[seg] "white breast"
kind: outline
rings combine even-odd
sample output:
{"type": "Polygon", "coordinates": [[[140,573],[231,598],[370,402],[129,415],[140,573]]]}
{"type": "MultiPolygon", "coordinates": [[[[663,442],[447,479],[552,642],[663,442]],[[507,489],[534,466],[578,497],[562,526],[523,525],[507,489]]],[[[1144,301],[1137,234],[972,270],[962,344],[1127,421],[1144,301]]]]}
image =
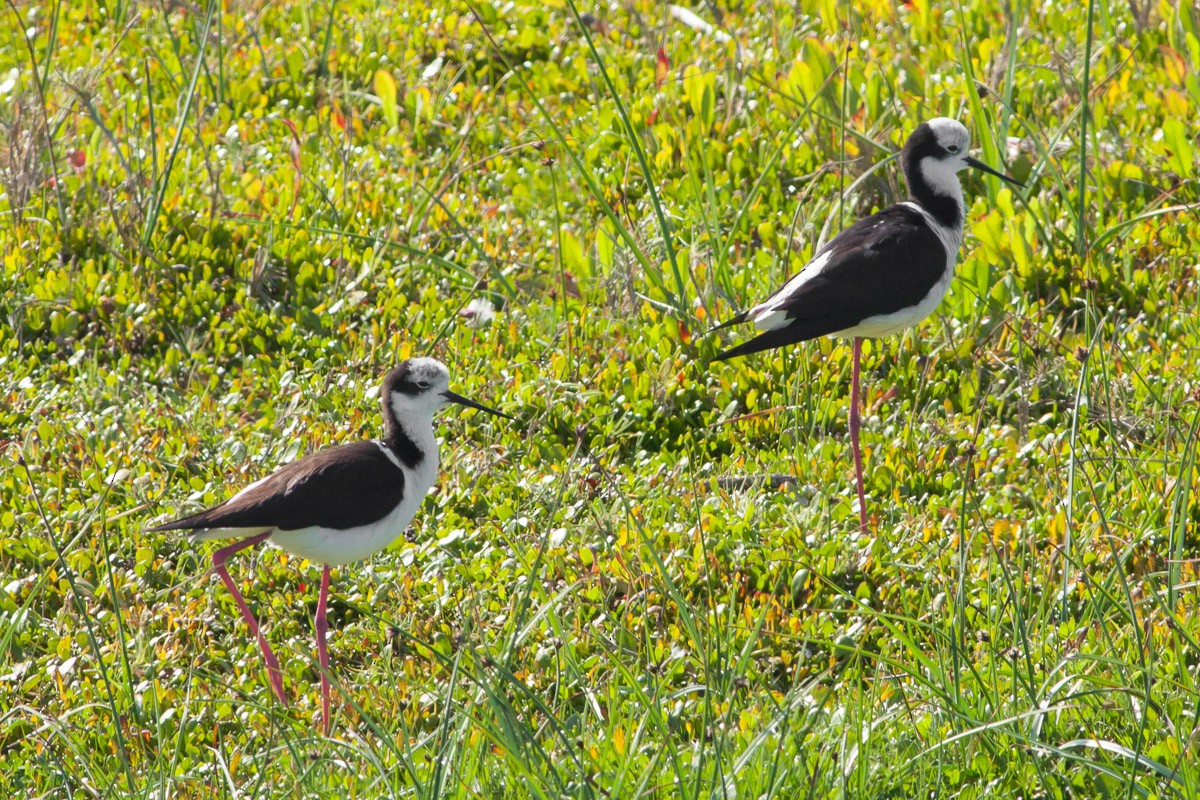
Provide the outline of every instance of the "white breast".
{"type": "Polygon", "coordinates": [[[376,522],[355,528],[339,530],[317,526],[291,531],[275,531],[269,539],[270,543],[290,553],[310,560],[315,563],[338,565],[360,561],[383,550],[405,531],[415,516],[436,479],[438,465],[435,447],[415,470],[402,465],[401,469],[404,474],[404,492],[401,501],[392,512],[376,522]]]}
{"type": "Polygon", "coordinates": [[[940,304],[948,289],[953,272],[951,267],[931,289],[929,293],[916,305],[896,312],[869,317],[850,328],[830,334],[830,337],[860,337],[873,338],[887,336],[917,325],[934,311],[940,304]]]}

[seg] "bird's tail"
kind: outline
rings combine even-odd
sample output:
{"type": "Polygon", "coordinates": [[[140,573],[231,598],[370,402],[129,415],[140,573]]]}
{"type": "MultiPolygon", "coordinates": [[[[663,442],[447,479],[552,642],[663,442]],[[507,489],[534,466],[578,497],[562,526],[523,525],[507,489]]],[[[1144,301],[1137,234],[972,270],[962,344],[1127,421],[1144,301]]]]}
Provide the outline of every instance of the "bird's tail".
{"type": "Polygon", "coordinates": [[[207,509],[196,514],[146,529],[150,532],[157,532],[178,531],[184,533],[191,542],[225,539],[241,539],[260,534],[265,530],[270,530],[262,526],[240,527],[210,527],[210,513],[214,509],[207,509]]]}
{"type": "Polygon", "coordinates": [[[212,527],[210,519],[215,509],[209,508],[166,523],[145,529],[149,532],[181,531],[194,538],[207,538],[202,536],[204,531],[212,527]]]}
{"type": "Polygon", "coordinates": [[[190,516],[185,518],[147,528],[146,531],[151,532],[182,531],[190,531],[203,526],[192,524],[190,516]]]}
{"type": "Polygon", "coordinates": [[[723,352],[713,357],[712,361],[722,361],[741,356],[747,355],[793,343],[802,339],[797,337],[795,331],[788,327],[766,331],[755,337],[723,352]]]}

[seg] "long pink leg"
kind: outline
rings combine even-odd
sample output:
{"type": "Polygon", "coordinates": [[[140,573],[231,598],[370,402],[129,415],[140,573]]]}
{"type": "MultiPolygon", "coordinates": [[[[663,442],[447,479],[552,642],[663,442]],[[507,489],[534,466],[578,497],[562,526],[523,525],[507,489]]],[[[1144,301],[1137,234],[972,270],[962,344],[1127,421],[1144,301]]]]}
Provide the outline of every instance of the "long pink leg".
{"type": "Polygon", "coordinates": [[[266,531],[260,534],[241,540],[215,551],[211,557],[214,568],[233,597],[249,627],[256,637],[268,668],[270,681],[276,695],[281,703],[286,706],[287,701],[283,691],[281,670],[277,659],[261,631],[259,625],[225,566],[225,562],[228,557],[244,549],[260,543],[268,538],[272,531],[266,531]]]}
{"type": "Polygon", "coordinates": [[[315,619],[315,628],[321,676],[322,708],[322,716],[325,735],[329,734],[331,723],[330,685],[328,677],[329,661],[326,643],[327,625],[327,618],[326,613],[331,569],[329,565],[324,565],[315,619]]]}
{"type": "Polygon", "coordinates": [[[863,462],[859,439],[859,434],[861,425],[860,408],[860,366],[862,347],[862,337],[854,337],[853,344],[852,389],[849,425],[852,449],[856,473],[856,485],[859,504],[860,530],[863,535],[868,533],[868,523],[864,489],[863,462]]]}

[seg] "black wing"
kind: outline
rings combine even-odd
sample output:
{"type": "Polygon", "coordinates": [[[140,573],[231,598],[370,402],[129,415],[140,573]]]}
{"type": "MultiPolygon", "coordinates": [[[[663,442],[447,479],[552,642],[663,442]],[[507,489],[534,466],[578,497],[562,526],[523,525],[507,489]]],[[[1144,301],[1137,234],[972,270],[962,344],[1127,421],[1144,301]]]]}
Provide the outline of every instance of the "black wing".
{"type": "Polygon", "coordinates": [[[400,502],[404,492],[404,473],[374,441],[363,441],[323,450],[286,465],[269,477],[220,505],[150,529],[154,531],[197,530],[216,528],[277,528],[284,531],[295,530],[315,525],[340,530],[373,523],[383,518],[400,502]]]}
{"type": "MultiPolygon", "coordinates": [[[[761,305],[775,302],[777,310],[784,312],[786,323],[716,356],[713,360],[721,360],[818,337],[849,328],[870,317],[892,313],[919,304],[944,274],[946,263],[945,247],[921,214],[909,206],[897,205],[860,220],[837,236],[814,256],[813,261],[828,256],[819,273],[790,291],[787,285],[761,305]]],[[[744,321],[750,314],[744,313],[733,321],[744,321]]]]}

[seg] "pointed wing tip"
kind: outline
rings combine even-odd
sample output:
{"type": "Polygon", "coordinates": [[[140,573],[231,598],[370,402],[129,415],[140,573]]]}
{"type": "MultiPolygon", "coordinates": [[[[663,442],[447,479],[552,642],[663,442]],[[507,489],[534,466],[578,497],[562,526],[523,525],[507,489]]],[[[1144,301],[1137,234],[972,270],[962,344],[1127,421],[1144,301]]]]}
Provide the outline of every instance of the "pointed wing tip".
{"type": "Polygon", "coordinates": [[[206,517],[213,509],[206,509],[201,511],[147,528],[146,532],[167,532],[180,531],[192,536],[197,532],[211,527],[211,521],[206,517]]]}
{"type": "Polygon", "coordinates": [[[174,521],[165,523],[146,528],[147,532],[190,531],[195,529],[192,525],[187,524],[185,520],[176,520],[174,521]]]}
{"type": "Polygon", "coordinates": [[[709,359],[709,363],[723,362],[741,355],[741,354],[735,351],[739,348],[735,347],[721,352],[709,359]]]}
{"type": "Polygon", "coordinates": [[[747,320],[749,313],[747,310],[736,315],[730,319],[708,329],[704,335],[708,335],[744,322],[747,320]]]}
{"type": "MultiPolygon", "coordinates": [[[[746,322],[749,317],[750,311],[743,311],[728,320],[717,325],[707,330],[704,335],[707,336],[727,328],[746,322]]],[[[739,345],[732,348],[728,349],[709,359],[708,363],[712,363],[726,360],[737,356],[742,345],[739,345]]]]}
{"type": "Polygon", "coordinates": [[[711,361],[721,361],[775,349],[809,340],[824,333],[820,330],[815,332],[798,327],[796,321],[791,324],[782,326],[761,332],[756,336],[718,354],[711,361]]]}

